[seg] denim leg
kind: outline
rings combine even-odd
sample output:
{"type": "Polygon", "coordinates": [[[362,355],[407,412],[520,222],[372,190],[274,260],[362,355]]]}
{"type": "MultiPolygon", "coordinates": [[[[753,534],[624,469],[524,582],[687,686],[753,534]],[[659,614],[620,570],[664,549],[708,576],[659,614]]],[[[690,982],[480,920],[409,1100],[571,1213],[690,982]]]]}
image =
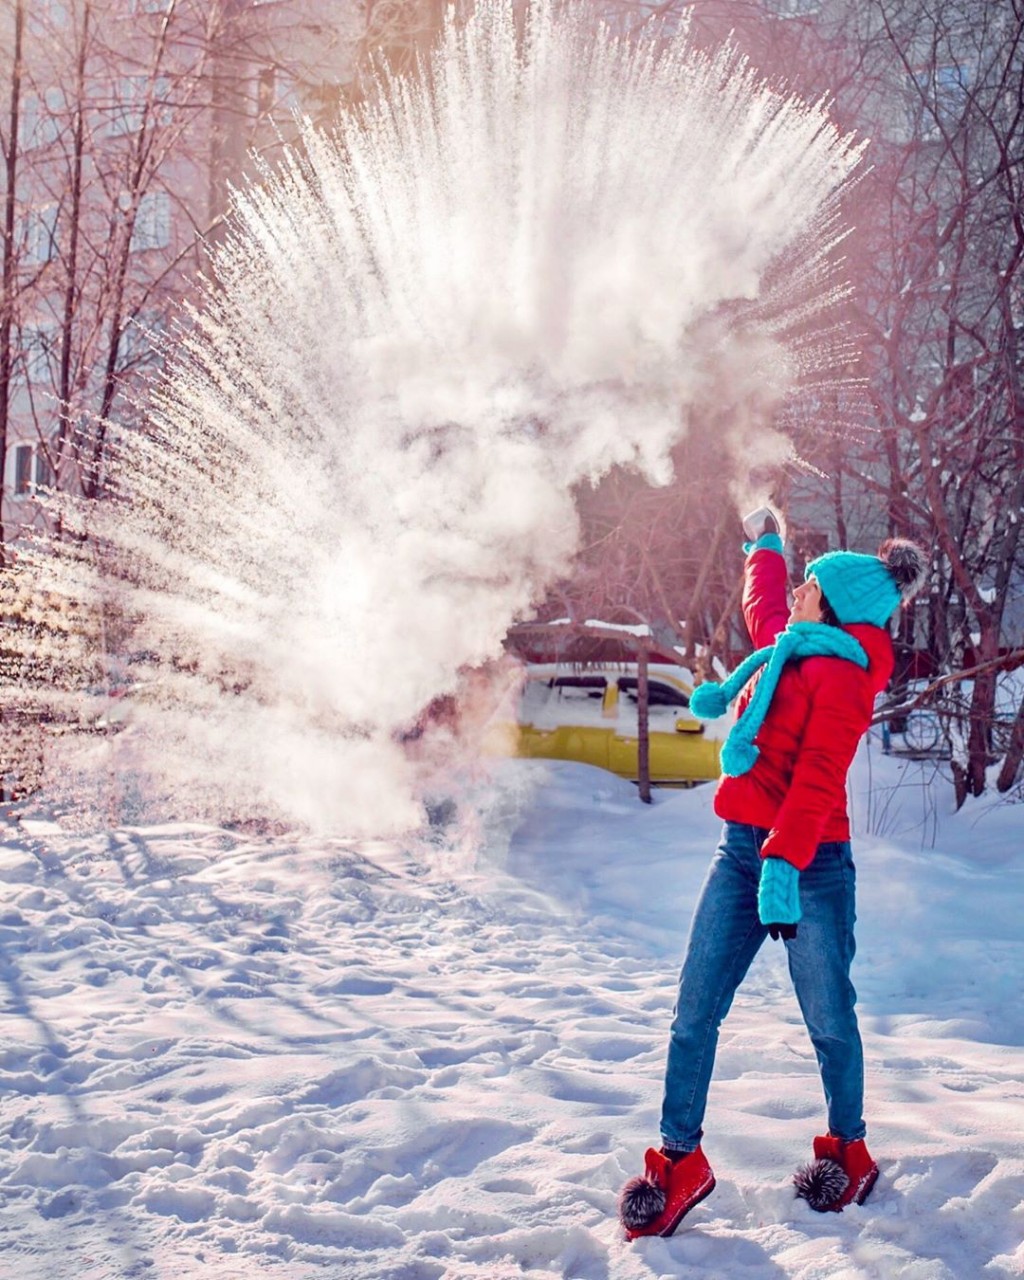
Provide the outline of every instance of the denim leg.
{"type": "Polygon", "coordinates": [[[800,877],[801,917],[796,938],[787,943],[788,962],[797,998],[816,1053],[825,1094],[830,1133],[849,1142],[865,1136],[863,1113],[863,1052],[855,1009],[856,993],[849,975],[855,951],[855,871],[849,842],[831,842],[820,845],[814,859],[800,877]]]}
{"type": "Polygon", "coordinates": [[[768,832],[745,824],[727,823],[698,899],[680,977],[679,991],[670,1037],[660,1133],[666,1146],[692,1151],[700,1142],[705,1108],[721,1024],[730,1007],[736,990],[768,933],[758,920],[757,901],[761,846],[768,832]]]}

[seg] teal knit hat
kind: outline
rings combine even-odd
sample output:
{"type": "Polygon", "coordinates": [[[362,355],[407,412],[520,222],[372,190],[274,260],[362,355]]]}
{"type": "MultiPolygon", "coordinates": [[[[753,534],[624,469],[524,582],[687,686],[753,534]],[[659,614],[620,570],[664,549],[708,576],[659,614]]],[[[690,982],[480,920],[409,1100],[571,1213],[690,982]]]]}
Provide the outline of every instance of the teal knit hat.
{"type": "Polygon", "coordinates": [[[902,600],[900,588],[885,563],[877,556],[845,551],[829,552],[810,562],[805,570],[805,578],[815,577],[840,624],[870,623],[883,629],[902,600]]]}
{"type": "MultiPolygon", "coordinates": [[[[694,689],[689,702],[692,714],[701,719],[714,719],[724,714],[728,706],[755,673],[761,671],[748,705],[734,724],[721,750],[720,762],[724,774],[737,777],[751,770],[760,753],[754,740],[764,720],[786,663],[812,656],[828,656],[846,660],[865,670],[870,664],[865,650],[851,634],[824,622],[797,622],[787,625],[772,643],[750,654],[721,685],[708,681],[694,689]]],[[[846,552],[830,552],[807,565],[806,578],[815,577],[840,624],[866,622],[884,628],[901,600],[909,600],[925,582],[928,562],[920,546],[905,539],[890,539],[881,545],[877,556],[846,552]]]]}

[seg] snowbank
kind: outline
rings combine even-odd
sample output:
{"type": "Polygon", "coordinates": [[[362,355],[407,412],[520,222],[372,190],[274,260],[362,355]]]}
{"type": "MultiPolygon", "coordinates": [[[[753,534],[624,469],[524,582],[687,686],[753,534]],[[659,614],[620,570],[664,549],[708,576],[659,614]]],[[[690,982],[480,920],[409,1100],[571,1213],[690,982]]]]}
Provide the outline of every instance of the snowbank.
{"type": "Polygon", "coordinates": [[[997,1279],[1022,1274],[1024,1168],[1018,1136],[1024,1073],[1020,917],[1024,896],[1019,809],[985,805],[955,817],[923,768],[863,751],[854,776],[861,915],[856,973],[867,1051],[870,1135],[883,1175],[866,1206],[821,1217],[793,1198],[788,1179],[823,1122],[819,1081],[777,943],[766,945],[725,1024],[705,1139],[719,1187],[672,1239],[625,1244],[613,1218],[616,1193],[655,1136],[665,1036],[688,915],[717,833],[709,788],[659,794],[653,807],[640,806],[630,784],[582,766],[510,760],[477,804],[487,837],[480,843],[451,828],[431,843],[261,841],[202,826],[121,830],[77,838],[46,822],[9,823],[0,859],[5,888],[0,920],[1,1272],[21,1280],[279,1276],[409,1280],[529,1277],[604,1280],[683,1275],[711,1280],[997,1279]]]}

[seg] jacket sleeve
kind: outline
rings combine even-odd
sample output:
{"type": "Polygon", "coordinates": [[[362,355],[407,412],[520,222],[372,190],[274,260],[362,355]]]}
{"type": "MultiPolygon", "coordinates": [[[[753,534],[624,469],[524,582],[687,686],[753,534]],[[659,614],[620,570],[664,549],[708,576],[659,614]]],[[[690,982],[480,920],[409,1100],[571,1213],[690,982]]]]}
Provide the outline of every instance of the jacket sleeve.
{"type": "Polygon", "coordinates": [[[811,706],[802,734],[790,785],[772,828],[761,849],[762,857],[782,857],[802,871],[813,861],[826,822],[835,809],[845,803],[846,778],[860,740],[872,717],[873,692],[866,674],[838,658],[810,658],[805,664],[805,677],[811,684],[811,706]]]}
{"type": "Polygon", "coordinates": [[[784,555],[777,550],[755,544],[746,561],[742,605],[745,622],[755,649],[770,645],[786,626],[790,610],[787,597],[788,574],[784,555]]]}

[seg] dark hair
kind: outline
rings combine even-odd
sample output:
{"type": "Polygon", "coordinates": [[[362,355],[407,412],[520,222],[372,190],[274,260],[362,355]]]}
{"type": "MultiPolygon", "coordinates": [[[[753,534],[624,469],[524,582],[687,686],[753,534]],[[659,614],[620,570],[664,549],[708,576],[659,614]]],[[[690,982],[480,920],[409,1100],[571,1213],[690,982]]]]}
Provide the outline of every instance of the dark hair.
{"type": "Polygon", "coordinates": [[[823,591],[821,591],[819,605],[821,616],[821,621],[828,625],[838,627],[842,626],[830,603],[823,591]]]}

